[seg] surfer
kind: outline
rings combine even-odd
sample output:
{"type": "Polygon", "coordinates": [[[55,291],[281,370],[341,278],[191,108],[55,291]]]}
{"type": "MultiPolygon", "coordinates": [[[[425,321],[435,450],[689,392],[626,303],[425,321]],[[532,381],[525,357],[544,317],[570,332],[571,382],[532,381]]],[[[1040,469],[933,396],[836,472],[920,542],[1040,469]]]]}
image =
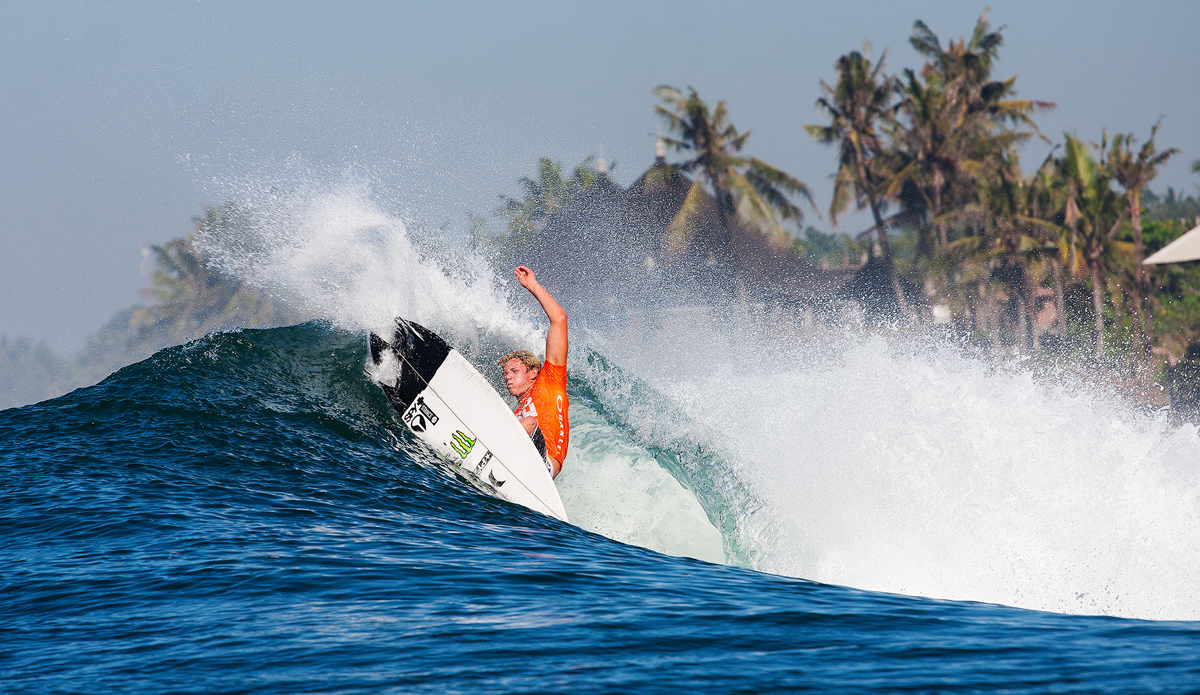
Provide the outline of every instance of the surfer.
{"type": "Polygon", "coordinates": [[[516,350],[498,360],[509,393],[517,398],[518,404],[514,412],[544,458],[552,477],[556,477],[560,472],[569,441],[569,428],[566,367],[568,348],[566,312],[538,282],[533,272],[525,266],[518,266],[514,272],[519,282],[537,299],[550,321],[546,342],[544,364],[530,350],[516,350]]]}

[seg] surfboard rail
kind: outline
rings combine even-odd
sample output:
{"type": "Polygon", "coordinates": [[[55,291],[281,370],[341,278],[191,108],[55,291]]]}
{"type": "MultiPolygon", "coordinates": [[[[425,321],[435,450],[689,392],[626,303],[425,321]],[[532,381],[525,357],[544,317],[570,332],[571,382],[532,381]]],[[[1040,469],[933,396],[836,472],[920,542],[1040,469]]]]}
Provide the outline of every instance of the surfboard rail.
{"type": "Polygon", "coordinates": [[[556,487],[533,443],[503,399],[473,365],[430,329],[398,317],[391,341],[371,333],[368,342],[371,359],[378,367],[391,355],[398,361],[398,373],[393,383],[379,383],[403,423],[419,439],[438,453],[489,486],[502,498],[565,521],[567,516],[556,487]]]}

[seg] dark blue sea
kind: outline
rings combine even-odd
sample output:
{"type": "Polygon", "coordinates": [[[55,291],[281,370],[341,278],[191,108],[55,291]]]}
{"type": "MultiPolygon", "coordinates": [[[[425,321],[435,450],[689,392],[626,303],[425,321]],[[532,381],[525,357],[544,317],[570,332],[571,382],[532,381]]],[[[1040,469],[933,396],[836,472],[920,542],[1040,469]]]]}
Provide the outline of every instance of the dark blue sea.
{"type": "MultiPolygon", "coordinates": [[[[606,524],[618,530],[602,536],[487,495],[426,451],[406,432],[367,372],[364,335],[315,323],[282,329],[232,331],[171,347],[98,383],[50,401],[0,412],[0,691],[7,693],[705,693],[854,692],[1200,693],[1200,621],[1150,620],[1112,614],[1190,615],[1197,605],[1187,581],[1197,569],[1170,563],[1196,549],[1178,546],[1148,565],[1136,551],[1117,548],[1128,564],[1150,568],[1119,588],[1107,607],[1090,612],[1086,605],[1064,613],[967,600],[976,585],[954,585],[960,575],[978,579],[977,600],[1014,595],[1014,605],[1057,606],[1055,596],[1072,596],[1008,557],[1043,563],[1035,548],[1002,558],[1003,568],[979,568],[984,562],[945,542],[934,527],[929,559],[876,567],[876,578],[942,576],[946,594],[963,600],[921,598],[923,584],[906,593],[849,588],[803,577],[805,562],[833,576],[851,576],[873,558],[835,554],[834,534],[764,540],[753,532],[779,518],[785,537],[802,516],[786,515],[746,468],[725,459],[712,423],[677,422],[677,438],[659,436],[674,421],[704,410],[684,390],[653,395],[654,388],[622,373],[618,360],[582,350],[570,384],[577,472],[626,450],[679,489],[623,498],[565,475],[560,484],[571,520],[602,531],[606,524]],[[652,522],[618,528],[622,518],[654,518],[652,506],[680,504],[685,493],[709,524],[704,531],[663,530],[658,541],[631,543],[652,522]],[[697,534],[716,537],[724,562],[684,558],[697,534]],[[651,428],[637,406],[655,398],[675,404],[662,406],[651,428]]],[[[1011,499],[996,494],[953,515],[964,518],[997,518],[1011,499]]],[[[1183,436],[1144,422],[1122,441],[1140,441],[1155,427],[1161,449],[1183,436]]],[[[1054,548],[1089,544],[1089,528],[1062,529],[1056,514],[1045,523],[1074,540],[1054,548]]],[[[813,518],[850,517],[845,508],[809,501],[813,518]]],[[[768,457],[801,478],[820,463],[768,457]]],[[[1003,546],[985,534],[959,533],[969,548],[1003,546]]],[[[1143,526],[1140,532],[1159,544],[1191,540],[1143,526]]],[[[1106,573],[1103,548],[1077,557],[1099,559],[1080,576],[1106,573]]],[[[922,408],[914,395],[892,401],[893,413],[922,408]]],[[[928,481],[927,471],[910,462],[906,480],[928,481]]],[[[964,376],[961,404],[982,391],[964,376]]],[[[963,499],[980,492],[948,481],[963,499]]],[[[1017,539],[1040,535],[1010,523],[1017,539]]],[[[1129,567],[1113,569],[1110,585],[1117,586],[1129,567]]],[[[871,547],[864,539],[839,546],[854,549],[871,547]]],[[[981,467],[981,454],[961,467],[981,467]]]]}

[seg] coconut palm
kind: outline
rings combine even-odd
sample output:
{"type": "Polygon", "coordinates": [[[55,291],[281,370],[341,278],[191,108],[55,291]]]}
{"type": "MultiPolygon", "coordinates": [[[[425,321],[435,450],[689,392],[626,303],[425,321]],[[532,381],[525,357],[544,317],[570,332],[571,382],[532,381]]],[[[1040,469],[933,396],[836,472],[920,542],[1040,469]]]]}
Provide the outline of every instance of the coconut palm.
{"type": "MultiPolygon", "coordinates": [[[[853,51],[840,57],[835,64],[838,79],[833,87],[823,80],[819,84],[824,95],[816,101],[817,107],[828,115],[831,121],[829,125],[804,125],[806,132],[822,144],[838,144],[838,170],[835,176],[834,196],[829,211],[832,223],[836,226],[838,215],[848,209],[852,200],[860,210],[867,207],[872,211],[881,246],[886,254],[887,244],[882,213],[882,191],[883,175],[875,171],[878,165],[877,156],[886,150],[882,137],[881,125],[894,117],[893,99],[897,81],[882,72],[885,66],[886,52],[875,66],[863,53],[853,51]]],[[[870,52],[868,43],[863,52],[870,52]]]]}
{"type": "Polygon", "coordinates": [[[980,192],[981,202],[976,211],[985,219],[976,221],[985,233],[962,239],[956,244],[978,239],[990,252],[992,268],[990,278],[1001,282],[1004,286],[1022,333],[1024,352],[1031,353],[1035,349],[1036,339],[1034,321],[1037,310],[1035,292],[1058,248],[1053,242],[1055,226],[1044,218],[1040,205],[1045,192],[1045,177],[1041,175],[1051,164],[1052,153],[1033,176],[1024,176],[1021,172],[1017,155],[1011,151],[1002,156],[1002,164],[980,192]]]}
{"type": "Polygon", "coordinates": [[[499,196],[504,204],[496,211],[498,215],[508,220],[507,234],[501,245],[510,250],[524,245],[542,228],[549,217],[567,206],[576,195],[589,187],[599,177],[599,170],[592,165],[593,157],[589,156],[574,169],[569,177],[564,177],[561,164],[544,156],[539,158],[536,178],[521,177],[518,182],[524,193],[520,199],[504,195],[499,196]]]}
{"type": "Polygon", "coordinates": [[[261,292],[214,266],[204,250],[206,244],[219,243],[239,244],[239,248],[252,253],[243,228],[252,223],[245,209],[234,203],[228,202],[220,206],[207,208],[203,217],[194,217],[195,228],[186,237],[173,239],[163,246],[148,247],[156,262],[149,293],[156,301],[154,306],[138,309],[132,315],[131,328],[139,330],[148,327],[163,333],[172,342],[200,336],[218,327],[239,326],[283,325],[300,319],[298,315],[283,304],[269,299],[261,292]]]}
{"type": "Polygon", "coordinates": [[[1142,263],[1144,256],[1143,232],[1141,215],[1142,193],[1149,182],[1155,178],[1158,168],[1180,150],[1172,147],[1158,153],[1155,143],[1155,137],[1161,124],[1161,120],[1152,127],[1150,137],[1134,155],[1133,148],[1135,140],[1133,134],[1118,134],[1112,139],[1111,149],[1107,153],[1107,165],[1123,188],[1134,237],[1134,295],[1135,323],[1142,368],[1149,364],[1150,352],[1148,338],[1153,332],[1151,312],[1146,311],[1145,304],[1151,292],[1148,276],[1142,263]]]}
{"type": "Polygon", "coordinates": [[[919,19],[909,42],[928,61],[919,74],[905,69],[897,124],[892,133],[896,163],[887,193],[908,208],[913,216],[927,221],[921,230],[922,250],[928,254],[934,244],[945,246],[949,241],[949,226],[958,212],[974,200],[986,168],[1003,166],[995,159],[1038,132],[1031,116],[1036,110],[1054,107],[1054,103],[1015,99],[1015,76],[1004,80],[991,80],[991,70],[1003,41],[1000,30],[992,31],[985,12],[978,20],[971,38],[950,41],[944,49],[936,35],[919,19]],[[935,228],[938,236],[934,242],[929,224],[935,228]]]}
{"type": "Polygon", "coordinates": [[[1104,293],[1108,271],[1106,257],[1111,243],[1124,219],[1125,209],[1122,201],[1111,188],[1112,174],[1108,167],[1100,165],[1088,152],[1086,143],[1067,134],[1064,155],[1059,162],[1061,174],[1067,182],[1069,191],[1064,210],[1064,221],[1077,238],[1091,278],[1094,315],[1094,357],[1098,360],[1104,356],[1103,332],[1104,293]]]}
{"type": "Polygon", "coordinates": [[[840,57],[835,64],[838,79],[833,87],[821,80],[822,97],[815,104],[830,117],[830,125],[805,125],[805,130],[820,143],[838,145],[838,169],[834,179],[834,190],[829,212],[832,223],[836,227],[838,215],[846,210],[853,201],[858,209],[869,208],[873,215],[880,251],[902,312],[909,313],[908,305],[892,262],[883,212],[883,191],[887,178],[886,172],[880,170],[881,155],[886,151],[881,127],[893,118],[895,110],[893,102],[897,81],[883,72],[886,61],[886,51],[875,66],[863,53],[870,53],[870,44],[865,44],[862,53],[853,51],[840,57]]]}
{"type": "Polygon", "coordinates": [[[759,159],[740,155],[751,131],[739,132],[729,120],[726,102],[722,99],[711,111],[694,88],[689,87],[687,95],[671,86],[660,86],[653,91],[664,102],[653,109],[675,137],[663,137],[664,143],[692,157],[674,166],[685,172],[696,172],[697,176],[680,214],[685,216],[699,206],[703,183],[707,184],[716,203],[719,215],[726,227],[735,218],[766,235],[776,246],[787,247],[790,236],[781,223],[786,220],[803,221],[803,210],[792,200],[801,199],[814,205],[808,187],[801,181],[759,159]]]}
{"type": "Polygon", "coordinates": [[[944,214],[948,208],[948,194],[957,173],[965,164],[959,153],[961,138],[956,138],[946,92],[939,79],[920,80],[913,71],[905,69],[905,80],[900,88],[902,99],[898,109],[900,117],[889,133],[892,149],[889,155],[892,175],[884,195],[898,201],[911,219],[918,221],[919,251],[929,257],[937,244],[945,245],[948,241],[944,214]],[[939,232],[936,241],[932,235],[935,230],[939,232]]]}

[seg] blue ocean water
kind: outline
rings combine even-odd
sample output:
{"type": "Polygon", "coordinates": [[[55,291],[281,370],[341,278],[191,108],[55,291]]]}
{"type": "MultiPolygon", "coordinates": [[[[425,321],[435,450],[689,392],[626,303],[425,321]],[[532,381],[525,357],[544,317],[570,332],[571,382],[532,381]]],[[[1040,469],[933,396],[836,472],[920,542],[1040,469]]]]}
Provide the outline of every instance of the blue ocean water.
{"type": "MultiPolygon", "coordinates": [[[[584,530],[494,498],[459,479],[408,436],[366,372],[364,336],[315,323],[282,329],[233,331],[166,349],[96,385],[44,403],[0,412],[0,588],[0,691],[15,693],[177,692],[204,693],[391,692],[397,693],[856,692],[1200,692],[1200,623],[1072,615],[859,590],[658,553],[584,530]]],[[[607,426],[581,427],[572,446],[595,451],[597,437],[637,437],[637,422],[598,396],[595,376],[571,381],[573,400],[607,426]]],[[[688,465],[678,447],[658,453],[667,467],[688,465]]],[[[569,513],[581,516],[587,500],[565,494],[569,513]]],[[[705,502],[716,527],[723,527],[716,497],[705,502]]],[[[595,368],[612,376],[614,368],[595,360],[595,368]]],[[[725,548],[739,563],[735,541],[725,548]]]]}

